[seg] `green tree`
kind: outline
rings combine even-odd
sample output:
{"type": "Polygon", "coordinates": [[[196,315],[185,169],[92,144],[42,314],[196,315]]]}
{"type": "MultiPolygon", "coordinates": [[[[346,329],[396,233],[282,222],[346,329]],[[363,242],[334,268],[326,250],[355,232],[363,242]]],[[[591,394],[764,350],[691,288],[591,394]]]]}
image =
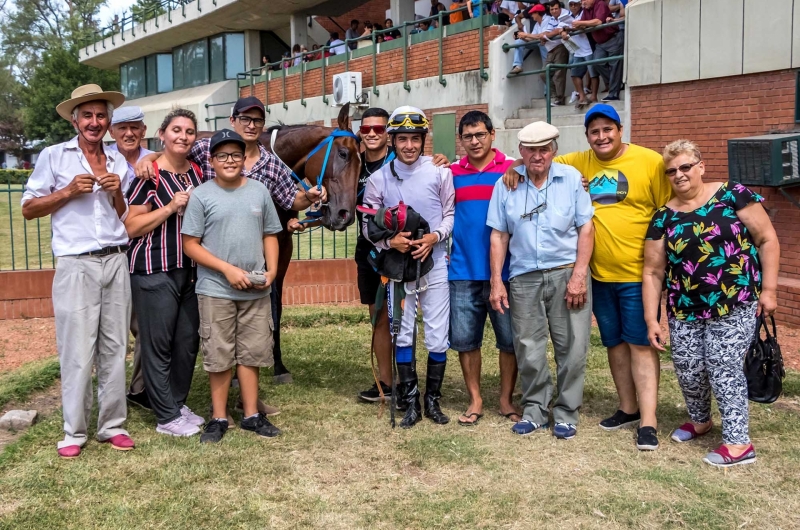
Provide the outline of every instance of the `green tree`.
{"type": "Polygon", "coordinates": [[[119,90],[119,76],[117,71],[106,71],[79,64],[77,52],[59,47],[44,53],[23,94],[24,107],[23,118],[26,133],[29,138],[43,139],[49,144],[65,141],[75,135],[72,125],[57,114],[55,108],[61,102],[69,98],[76,87],[90,83],[99,84],[104,90],[119,90]]]}
{"type": "Polygon", "coordinates": [[[135,4],[131,7],[131,11],[136,22],[141,24],[148,20],[160,15],[166,13],[165,4],[165,0],[137,0],[135,4]]]}
{"type": "Polygon", "coordinates": [[[23,87],[13,75],[9,66],[0,63],[0,150],[9,151],[19,157],[22,153],[22,148],[25,143],[25,138],[22,114],[22,93],[23,87]]]}

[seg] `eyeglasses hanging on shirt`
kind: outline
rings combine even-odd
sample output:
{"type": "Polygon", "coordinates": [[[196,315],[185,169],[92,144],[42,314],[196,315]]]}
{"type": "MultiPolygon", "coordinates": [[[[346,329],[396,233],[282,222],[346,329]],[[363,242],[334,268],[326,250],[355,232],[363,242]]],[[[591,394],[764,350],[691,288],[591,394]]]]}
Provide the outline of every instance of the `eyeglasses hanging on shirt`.
{"type": "Polygon", "coordinates": [[[527,211],[527,205],[530,187],[530,180],[529,177],[526,181],[526,193],[524,211],[526,211],[527,213],[520,215],[520,219],[525,220],[523,219],[533,220],[533,215],[542,213],[546,211],[547,207],[547,200],[548,190],[550,185],[552,181],[545,186],[543,190],[539,192],[544,191],[545,195],[544,200],[540,204],[536,206],[531,210],[527,211]]]}

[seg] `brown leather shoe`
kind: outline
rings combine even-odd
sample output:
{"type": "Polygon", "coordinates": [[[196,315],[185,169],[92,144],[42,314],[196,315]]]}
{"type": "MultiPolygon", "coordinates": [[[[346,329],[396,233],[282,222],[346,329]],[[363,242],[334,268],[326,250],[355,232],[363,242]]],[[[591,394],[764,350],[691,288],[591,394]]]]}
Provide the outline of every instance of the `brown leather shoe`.
{"type": "MultiPolygon", "coordinates": [[[[262,414],[266,416],[271,417],[279,415],[281,412],[278,408],[268,405],[259,399],[257,403],[257,411],[262,414]]],[[[241,400],[238,400],[236,407],[236,412],[243,412],[243,404],[241,400]]]]}

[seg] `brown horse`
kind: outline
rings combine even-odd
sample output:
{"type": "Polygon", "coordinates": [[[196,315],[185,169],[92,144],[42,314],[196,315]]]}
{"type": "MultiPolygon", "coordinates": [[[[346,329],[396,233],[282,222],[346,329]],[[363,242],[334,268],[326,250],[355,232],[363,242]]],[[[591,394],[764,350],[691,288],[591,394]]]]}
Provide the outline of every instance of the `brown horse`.
{"type": "MultiPolygon", "coordinates": [[[[326,149],[320,149],[309,159],[308,155],[337,128],[296,125],[289,126],[279,125],[268,129],[261,137],[262,144],[277,155],[298,177],[306,179],[311,186],[316,185],[319,174],[328,193],[327,204],[323,206],[322,225],[328,229],[342,231],[354,222],[357,197],[357,185],[361,164],[359,146],[356,140],[350,137],[339,137],[334,139],[326,167],[322,168],[326,149]],[[273,130],[277,131],[274,146],[270,145],[273,130]]],[[[284,229],[279,236],[279,262],[277,274],[273,287],[274,353],[274,378],[276,382],[291,382],[291,375],[283,363],[280,341],[280,324],[282,313],[282,295],[283,283],[293,251],[293,239],[286,228],[288,220],[299,217],[297,212],[285,210],[275,205],[284,229]]],[[[341,109],[338,118],[338,130],[350,131],[349,103],[341,109]]]]}

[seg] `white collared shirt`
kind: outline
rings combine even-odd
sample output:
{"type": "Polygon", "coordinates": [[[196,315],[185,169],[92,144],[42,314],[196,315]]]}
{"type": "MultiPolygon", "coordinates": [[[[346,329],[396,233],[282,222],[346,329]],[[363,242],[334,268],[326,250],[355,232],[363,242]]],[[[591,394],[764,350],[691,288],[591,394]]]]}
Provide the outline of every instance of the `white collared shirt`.
{"type": "MultiPolygon", "coordinates": [[[[53,253],[56,257],[74,255],[97,250],[110,246],[126,246],[129,240],[123,221],[127,214],[127,202],[125,214],[120,219],[113,205],[111,195],[95,184],[93,191],[71,199],[51,215],[53,253]]],[[[80,149],[77,136],[67,142],[45,148],[40,154],[33,172],[28,180],[22,199],[22,204],[31,199],[49,195],[68,186],[78,174],[93,174],[92,168],[80,149]]],[[[126,175],[128,168],[125,158],[120,152],[104,147],[107,171],[120,176],[122,195],[126,194],[129,184],[126,175]]]]}
{"type": "MultiPolygon", "coordinates": [[[[542,32],[545,33],[550,32],[558,28],[570,27],[574,20],[570,11],[562,8],[561,14],[557,19],[553,16],[547,15],[542,24],[542,32]]],[[[545,41],[545,46],[548,52],[563,43],[559,35],[545,41]]]]}
{"type": "MultiPolygon", "coordinates": [[[[126,161],[128,168],[127,174],[128,184],[130,187],[134,182],[135,178],[135,170],[134,166],[127,162],[127,158],[126,161]]],[[[146,156],[154,152],[140,146],[138,160],[140,160],[146,156]]],[[[111,144],[106,148],[118,152],[119,152],[118,146],[115,142],[111,144]]]]}

